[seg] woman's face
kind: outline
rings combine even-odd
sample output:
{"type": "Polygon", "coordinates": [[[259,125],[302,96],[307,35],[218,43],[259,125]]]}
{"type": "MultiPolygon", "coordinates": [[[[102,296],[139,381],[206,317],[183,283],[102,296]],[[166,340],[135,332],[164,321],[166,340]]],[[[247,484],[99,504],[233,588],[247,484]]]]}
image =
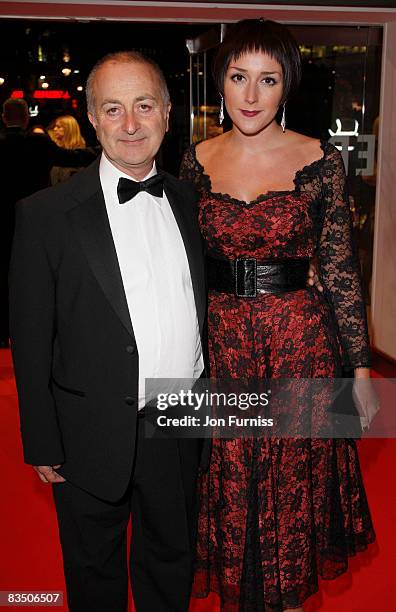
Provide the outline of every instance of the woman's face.
{"type": "Polygon", "coordinates": [[[53,130],[55,137],[58,141],[62,141],[64,137],[65,133],[65,129],[61,122],[57,121],[56,121],[54,126],[53,129],[53,130]]]}
{"type": "Polygon", "coordinates": [[[283,89],[283,73],[281,65],[272,57],[261,52],[251,52],[241,55],[237,60],[231,60],[224,78],[224,100],[227,111],[235,127],[244,134],[249,135],[257,134],[273,122],[282,99],[283,89]]]}

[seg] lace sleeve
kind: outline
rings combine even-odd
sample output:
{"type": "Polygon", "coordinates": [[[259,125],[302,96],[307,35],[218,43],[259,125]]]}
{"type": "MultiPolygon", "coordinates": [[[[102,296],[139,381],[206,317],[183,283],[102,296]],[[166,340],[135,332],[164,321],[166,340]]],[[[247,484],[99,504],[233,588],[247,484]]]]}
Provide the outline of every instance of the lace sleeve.
{"type": "Polygon", "coordinates": [[[196,158],[195,151],[195,145],[191,145],[185,152],[182,159],[179,175],[180,179],[189,181],[194,184],[195,188],[201,193],[204,189],[204,184],[202,168],[196,158]]]}
{"type": "Polygon", "coordinates": [[[325,206],[323,223],[318,253],[320,276],[328,299],[333,309],[338,326],[343,352],[344,363],[345,367],[370,367],[370,353],[365,306],[362,294],[359,262],[353,239],[352,218],[346,188],[346,177],[341,155],[335,147],[328,145],[328,151],[323,164],[323,183],[322,194],[325,206]]]}

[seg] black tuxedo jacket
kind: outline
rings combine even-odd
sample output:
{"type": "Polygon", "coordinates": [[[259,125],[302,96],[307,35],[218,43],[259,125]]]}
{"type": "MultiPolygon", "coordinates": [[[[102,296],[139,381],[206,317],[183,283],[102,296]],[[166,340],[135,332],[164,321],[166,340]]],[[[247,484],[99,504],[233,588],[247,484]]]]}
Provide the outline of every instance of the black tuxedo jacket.
{"type": "MultiPolygon", "coordinates": [[[[34,465],[63,465],[58,471],[67,479],[89,492],[108,500],[118,500],[125,491],[131,475],[136,429],[138,385],[138,353],[99,178],[99,160],[66,182],[40,192],[18,203],[16,225],[10,272],[11,341],[20,406],[21,429],[25,461],[34,465]]],[[[202,334],[206,310],[206,294],[202,244],[197,220],[196,195],[190,185],[165,174],[164,187],[184,242],[190,268],[199,325],[202,334]]]]}

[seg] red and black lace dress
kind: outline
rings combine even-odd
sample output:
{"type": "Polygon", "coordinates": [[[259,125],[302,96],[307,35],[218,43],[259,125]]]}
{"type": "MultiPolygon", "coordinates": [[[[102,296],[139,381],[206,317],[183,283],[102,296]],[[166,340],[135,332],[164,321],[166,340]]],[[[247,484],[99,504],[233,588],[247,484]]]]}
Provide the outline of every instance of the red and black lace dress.
{"type": "MultiPolygon", "coordinates": [[[[357,260],[352,246],[350,210],[345,190],[345,172],[340,154],[330,143],[322,142],[323,157],[296,173],[293,190],[269,192],[249,203],[212,191],[210,179],[196,158],[194,145],[185,153],[180,176],[194,182],[200,193],[199,219],[208,254],[231,261],[239,257],[254,257],[258,260],[318,257],[324,293],[308,288],[282,294],[243,299],[228,293],[209,291],[208,327],[211,376],[218,378],[319,378],[340,376],[343,361],[354,367],[369,365],[369,342],[357,260]]],[[[219,593],[224,611],[273,612],[299,606],[318,589],[318,576],[331,580],[347,570],[349,556],[365,549],[375,538],[362,479],[355,441],[342,439],[265,439],[240,438],[231,440],[214,439],[209,471],[201,479],[197,561],[193,592],[194,597],[205,597],[212,591],[219,593]]]]}

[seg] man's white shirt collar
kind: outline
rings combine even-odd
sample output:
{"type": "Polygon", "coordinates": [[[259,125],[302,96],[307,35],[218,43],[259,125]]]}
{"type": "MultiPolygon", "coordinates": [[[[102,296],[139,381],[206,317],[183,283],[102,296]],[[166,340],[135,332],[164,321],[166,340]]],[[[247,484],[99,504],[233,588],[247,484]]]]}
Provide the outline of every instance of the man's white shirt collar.
{"type": "MultiPolygon", "coordinates": [[[[108,159],[104,153],[102,153],[99,170],[102,187],[109,194],[114,194],[118,202],[117,193],[117,188],[119,180],[122,177],[136,182],[140,182],[138,180],[121,171],[108,159]]],[[[145,180],[157,174],[157,170],[155,161],[153,161],[153,165],[150,171],[142,180],[145,180]]],[[[162,197],[153,196],[145,192],[141,193],[145,193],[161,206],[162,201],[162,197]]]]}

